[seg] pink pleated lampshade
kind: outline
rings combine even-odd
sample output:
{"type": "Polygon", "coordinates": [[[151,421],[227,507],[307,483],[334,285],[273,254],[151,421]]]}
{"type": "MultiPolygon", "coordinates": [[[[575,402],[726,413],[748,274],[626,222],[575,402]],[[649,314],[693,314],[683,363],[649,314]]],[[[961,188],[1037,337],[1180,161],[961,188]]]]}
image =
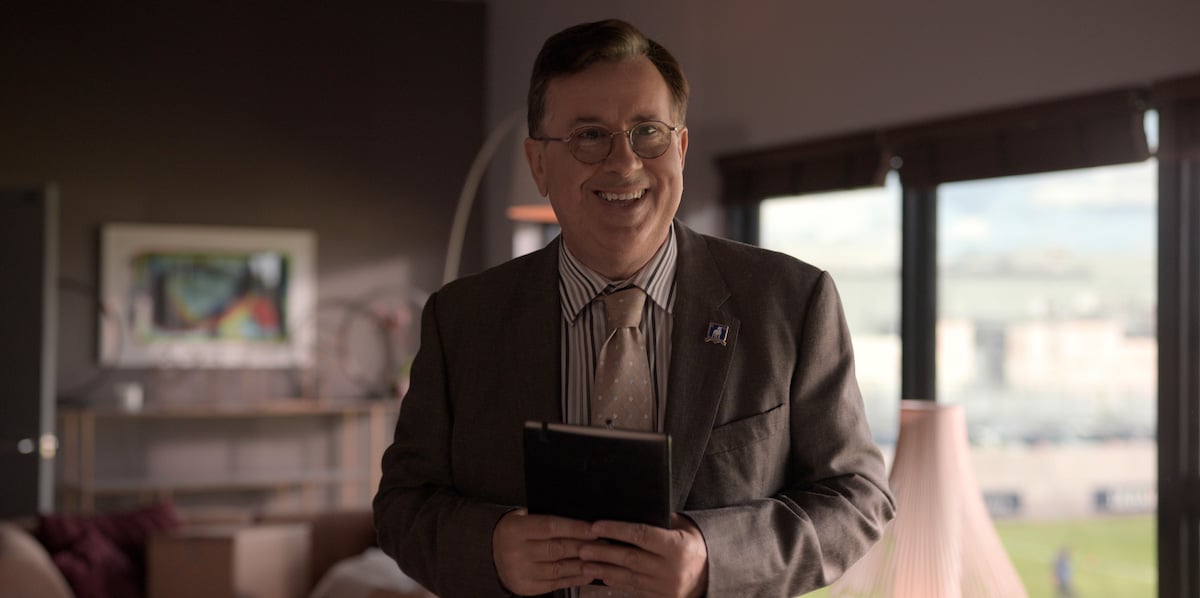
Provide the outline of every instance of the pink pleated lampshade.
{"type": "Polygon", "coordinates": [[[830,587],[831,598],[891,597],[896,598],[1022,598],[1028,596],[991,522],[971,464],[963,409],[957,405],[943,405],[930,401],[901,401],[900,431],[889,481],[897,502],[897,517],[888,525],[880,542],[830,587]]]}

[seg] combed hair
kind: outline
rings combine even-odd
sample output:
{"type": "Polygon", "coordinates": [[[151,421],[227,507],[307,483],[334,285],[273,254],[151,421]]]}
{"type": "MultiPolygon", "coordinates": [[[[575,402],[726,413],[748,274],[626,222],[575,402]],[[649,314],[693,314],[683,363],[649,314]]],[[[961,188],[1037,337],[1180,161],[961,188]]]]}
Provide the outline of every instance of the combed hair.
{"type": "Polygon", "coordinates": [[[654,64],[668,86],[679,126],[685,121],[689,87],[678,61],[661,45],[643,35],[636,27],[622,20],[611,19],[572,26],[548,38],[541,49],[535,61],[529,87],[527,113],[528,134],[532,137],[540,136],[540,127],[545,114],[545,97],[549,82],[555,78],[577,73],[598,62],[613,62],[645,56],[654,64]]]}

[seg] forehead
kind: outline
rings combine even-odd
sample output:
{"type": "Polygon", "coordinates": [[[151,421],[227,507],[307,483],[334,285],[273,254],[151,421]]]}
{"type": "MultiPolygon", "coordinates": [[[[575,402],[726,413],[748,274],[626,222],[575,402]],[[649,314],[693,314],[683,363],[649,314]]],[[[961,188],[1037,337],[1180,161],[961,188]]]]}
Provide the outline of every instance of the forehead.
{"type": "Polygon", "coordinates": [[[550,130],[582,123],[597,123],[615,127],[646,119],[654,119],[672,122],[671,94],[664,79],[650,60],[644,56],[633,59],[593,64],[581,72],[553,79],[547,86],[545,106],[546,112],[545,126],[550,130]]]}

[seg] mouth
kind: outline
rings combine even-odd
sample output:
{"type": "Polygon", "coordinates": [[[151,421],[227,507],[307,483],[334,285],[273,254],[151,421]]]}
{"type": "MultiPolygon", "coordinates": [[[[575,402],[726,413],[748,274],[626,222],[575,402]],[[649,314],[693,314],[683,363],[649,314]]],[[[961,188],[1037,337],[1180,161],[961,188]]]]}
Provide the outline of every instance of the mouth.
{"type": "Polygon", "coordinates": [[[627,192],[617,192],[599,191],[595,192],[598,197],[610,203],[617,203],[628,202],[640,199],[644,196],[647,190],[643,188],[635,191],[627,192]]]}

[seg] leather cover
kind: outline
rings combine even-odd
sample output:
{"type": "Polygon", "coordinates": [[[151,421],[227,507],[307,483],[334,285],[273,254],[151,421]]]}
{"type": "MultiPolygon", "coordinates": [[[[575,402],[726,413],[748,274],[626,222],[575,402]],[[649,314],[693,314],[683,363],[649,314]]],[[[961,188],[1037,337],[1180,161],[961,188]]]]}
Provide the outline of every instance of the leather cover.
{"type": "Polygon", "coordinates": [[[524,430],[525,486],[529,513],[548,514],[589,521],[613,520],[643,523],[669,529],[671,509],[670,438],[667,434],[529,421],[524,430]]]}

